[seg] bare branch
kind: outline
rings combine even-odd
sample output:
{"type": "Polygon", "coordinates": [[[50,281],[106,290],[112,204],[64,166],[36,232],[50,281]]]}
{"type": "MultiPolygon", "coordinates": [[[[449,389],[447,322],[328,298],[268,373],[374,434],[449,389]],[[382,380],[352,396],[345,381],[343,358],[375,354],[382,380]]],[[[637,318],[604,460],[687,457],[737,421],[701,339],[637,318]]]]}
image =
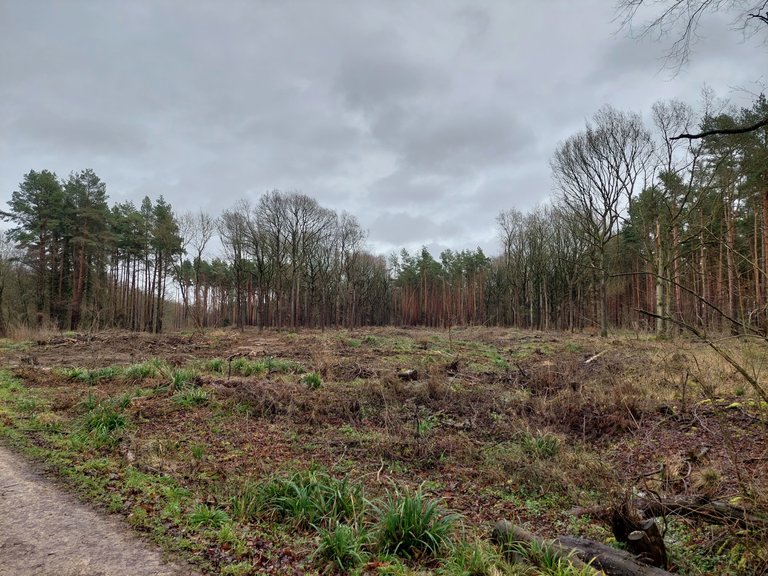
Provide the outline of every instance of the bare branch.
{"type": "Polygon", "coordinates": [[[733,128],[713,129],[696,134],[683,133],[677,136],[669,138],[672,140],[687,139],[691,140],[704,138],[716,135],[734,135],[748,133],[759,129],[765,126],[768,126],[768,116],[758,122],[751,125],[733,128]]]}

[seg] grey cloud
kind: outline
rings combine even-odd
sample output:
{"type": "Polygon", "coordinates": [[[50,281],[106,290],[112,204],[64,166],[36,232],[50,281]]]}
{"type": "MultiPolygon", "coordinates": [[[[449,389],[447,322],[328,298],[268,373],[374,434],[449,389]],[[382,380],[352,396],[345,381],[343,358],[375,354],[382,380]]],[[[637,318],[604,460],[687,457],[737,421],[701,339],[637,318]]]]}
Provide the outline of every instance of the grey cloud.
{"type": "Polygon", "coordinates": [[[548,160],[558,142],[583,127],[585,119],[606,102],[620,108],[644,110],[660,97],[674,96],[694,103],[703,82],[709,81],[719,93],[765,75],[765,52],[728,35],[709,35],[698,44],[689,67],[671,80],[656,70],[663,44],[646,45],[615,35],[612,6],[604,0],[533,2],[472,2],[468,0],[381,1],[316,0],[167,0],[99,0],[4,0],[0,15],[0,198],[7,198],[28,169],[50,168],[62,175],[91,166],[106,182],[113,201],[163,194],[178,210],[204,208],[216,214],[243,196],[252,199],[269,189],[302,190],[330,208],[351,210],[370,231],[370,245],[378,251],[425,244],[437,249],[492,248],[494,219],[501,208],[530,208],[551,194],[548,160]]]}
{"type": "Polygon", "coordinates": [[[371,236],[384,243],[389,243],[395,246],[401,246],[413,243],[425,243],[432,240],[440,228],[431,219],[423,215],[416,215],[405,212],[385,212],[375,217],[370,226],[371,236]]]}
{"type": "Polygon", "coordinates": [[[528,128],[521,126],[511,112],[502,108],[476,108],[458,104],[445,110],[436,111],[426,108],[410,109],[398,108],[374,123],[373,132],[380,141],[398,153],[403,164],[418,170],[448,174],[456,172],[464,173],[502,162],[511,162],[534,138],[533,132],[528,128]]]}
{"type": "Polygon", "coordinates": [[[430,69],[426,64],[409,59],[407,54],[397,54],[396,40],[384,38],[380,35],[370,39],[371,43],[366,50],[349,55],[342,63],[335,83],[338,90],[350,106],[374,115],[391,107],[396,107],[409,102],[419,102],[426,94],[447,88],[447,79],[435,70],[430,69]]]}
{"type": "Polygon", "coordinates": [[[31,109],[27,114],[14,117],[7,125],[9,130],[25,134],[24,140],[18,142],[20,149],[28,151],[39,150],[66,150],[70,152],[86,152],[98,157],[107,151],[117,154],[138,154],[147,149],[147,135],[138,127],[120,118],[97,118],[85,116],[77,117],[68,116],[45,109],[31,109]]]}

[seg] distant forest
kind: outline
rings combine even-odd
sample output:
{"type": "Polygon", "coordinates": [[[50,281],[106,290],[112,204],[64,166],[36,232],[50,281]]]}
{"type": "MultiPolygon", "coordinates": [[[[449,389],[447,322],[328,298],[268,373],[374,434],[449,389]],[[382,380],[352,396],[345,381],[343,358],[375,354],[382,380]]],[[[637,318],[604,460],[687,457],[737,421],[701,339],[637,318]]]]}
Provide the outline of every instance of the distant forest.
{"type": "Polygon", "coordinates": [[[698,139],[674,138],[682,132],[744,126],[768,116],[768,101],[761,95],[750,108],[713,110],[711,100],[699,114],[681,102],[658,103],[647,126],[637,115],[603,107],[581,131],[559,145],[551,161],[556,192],[549,202],[526,214],[511,208],[498,214],[499,256],[489,257],[480,250],[445,251],[436,258],[425,249],[382,257],[366,249],[366,235],[355,216],[327,209],[307,194],[269,191],[252,203],[243,200],[216,217],[201,213],[178,213],[162,197],[110,205],[105,183],[90,169],[62,178],[47,170],[26,173],[1,216],[12,225],[0,242],[0,334],[14,327],[90,330],[114,328],[154,332],[222,326],[297,327],[350,327],[387,324],[439,326],[489,324],[541,329],[633,329],[669,333],[683,326],[714,331],[766,330],[768,323],[768,128],[698,139]],[[223,247],[217,257],[209,258],[212,244],[223,247]]]}

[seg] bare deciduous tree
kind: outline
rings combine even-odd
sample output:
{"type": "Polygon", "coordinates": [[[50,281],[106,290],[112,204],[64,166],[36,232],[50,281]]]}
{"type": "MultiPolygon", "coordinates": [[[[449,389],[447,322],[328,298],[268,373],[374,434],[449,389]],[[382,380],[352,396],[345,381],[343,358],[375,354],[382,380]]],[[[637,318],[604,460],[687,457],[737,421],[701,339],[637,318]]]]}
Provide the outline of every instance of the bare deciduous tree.
{"type": "Polygon", "coordinates": [[[642,37],[650,36],[659,39],[670,36],[675,39],[668,53],[668,62],[679,68],[688,62],[692,47],[699,39],[698,31],[703,19],[714,14],[724,14],[728,16],[732,28],[748,36],[768,31],[768,1],[764,0],[619,0],[617,7],[617,17],[622,27],[642,37]]]}
{"type": "Polygon", "coordinates": [[[607,105],[597,112],[584,131],[573,136],[559,146],[551,161],[553,176],[562,205],[577,224],[580,232],[590,245],[591,265],[596,274],[599,293],[599,321],[601,335],[606,336],[608,328],[607,299],[607,287],[609,272],[606,258],[608,245],[618,233],[640,178],[645,176],[653,149],[651,138],[638,114],[621,112],[607,105]]]}
{"type": "MultiPolygon", "coordinates": [[[[740,31],[746,38],[758,34],[765,34],[768,41],[768,0],[619,0],[617,7],[617,17],[623,29],[627,29],[641,37],[649,36],[659,39],[671,36],[674,40],[667,54],[667,64],[672,66],[676,71],[688,63],[692,47],[699,39],[698,30],[703,19],[708,16],[718,14],[727,14],[731,21],[731,27],[740,31]]],[[[694,140],[719,135],[736,135],[752,132],[768,125],[768,117],[763,117],[752,122],[737,126],[717,127],[694,133],[684,131],[669,137],[673,140],[681,139],[694,140]]]]}
{"type": "MultiPolygon", "coordinates": [[[[197,213],[187,212],[179,218],[179,226],[182,239],[182,247],[185,254],[191,250],[192,261],[191,266],[191,276],[188,280],[193,284],[194,292],[194,301],[191,307],[191,314],[194,325],[197,330],[201,330],[203,326],[203,310],[201,294],[203,255],[217,228],[217,220],[201,210],[197,213]]],[[[185,306],[188,306],[188,291],[185,286],[186,278],[183,277],[186,272],[185,267],[189,267],[189,263],[185,265],[180,262],[177,267],[177,276],[185,306]]]]}

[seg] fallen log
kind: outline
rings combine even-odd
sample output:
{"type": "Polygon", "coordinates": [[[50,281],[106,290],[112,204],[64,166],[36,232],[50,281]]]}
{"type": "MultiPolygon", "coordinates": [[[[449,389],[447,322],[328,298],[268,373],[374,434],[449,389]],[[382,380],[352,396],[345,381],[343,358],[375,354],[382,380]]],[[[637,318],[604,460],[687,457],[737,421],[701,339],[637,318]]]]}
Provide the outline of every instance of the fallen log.
{"type": "Polygon", "coordinates": [[[491,536],[493,542],[500,546],[510,547],[520,543],[529,545],[533,543],[540,547],[546,546],[554,556],[568,561],[578,570],[591,571],[596,576],[671,576],[671,572],[642,563],[630,553],[612,548],[604,544],[586,539],[571,537],[560,537],[551,542],[505,520],[504,519],[496,523],[491,536]]]}
{"type": "Polygon", "coordinates": [[[607,576],[671,576],[670,572],[641,562],[628,552],[615,549],[607,545],[587,539],[566,536],[557,538],[556,542],[563,548],[574,551],[581,560],[592,562],[591,566],[602,571],[607,576]]]}
{"type": "Polygon", "coordinates": [[[657,517],[671,515],[695,517],[711,524],[734,525],[741,528],[762,529],[768,529],[768,517],[750,512],[746,509],[723,502],[700,498],[681,497],[661,498],[642,497],[634,499],[633,504],[646,517],[657,517]]]}
{"type": "Polygon", "coordinates": [[[491,538],[494,543],[502,547],[514,547],[515,544],[525,544],[529,545],[533,543],[537,545],[541,548],[547,546],[551,553],[556,557],[570,562],[572,566],[578,570],[584,570],[587,574],[590,569],[595,576],[603,576],[604,573],[585,562],[580,558],[574,555],[574,550],[561,545],[554,541],[547,541],[528,531],[505,520],[502,520],[496,523],[492,532],[491,538]]]}

